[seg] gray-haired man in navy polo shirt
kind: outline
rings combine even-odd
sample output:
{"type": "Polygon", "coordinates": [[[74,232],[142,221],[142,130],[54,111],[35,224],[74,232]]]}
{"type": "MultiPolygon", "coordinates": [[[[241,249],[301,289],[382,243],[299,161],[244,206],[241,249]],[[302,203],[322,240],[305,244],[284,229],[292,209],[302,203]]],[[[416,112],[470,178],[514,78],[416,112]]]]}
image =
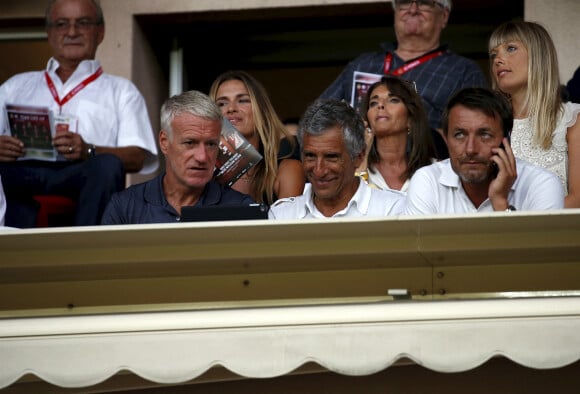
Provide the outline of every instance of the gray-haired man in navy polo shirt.
{"type": "Polygon", "coordinates": [[[166,171],[152,180],[129,188],[113,196],[103,215],[102,224],[166,223],[180,221],[181,207],[187,206],[236,205],[248,205],[254,203],[251,197],[221,185],[212,179],[218,153],[223,118],[221,112],[215,103],[206,95],[197,91],[189,91],[169,98],[161,107],[161,130],[159,134],[159,143],[166,160],[166,171]]]}

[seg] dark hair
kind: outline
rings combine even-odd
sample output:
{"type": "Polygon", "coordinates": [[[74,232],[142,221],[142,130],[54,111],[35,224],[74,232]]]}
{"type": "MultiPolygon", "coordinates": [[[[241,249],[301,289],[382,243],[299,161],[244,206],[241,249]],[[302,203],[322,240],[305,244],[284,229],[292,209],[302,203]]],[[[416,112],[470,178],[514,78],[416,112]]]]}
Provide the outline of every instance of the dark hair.
{"type": "Polygon", "coordinates": [[[305,134],[317,136],[323,134],[328,130],[335,127],[339,127],[342,131],[345,145],[352,160],[355,160],[359,155],[365,151],[366,145],[364,135],[364,123],[358,113],[349,105],[343,101],[332,99],[324,99],[316,101],[307,108],[299,123],[297,135],[299,144],[303,150],[303,140],[305,134]]]}
{"type": "MultiPolygon", "coordinates": [[[[368,122],[367,112],[369,108],[371,96],[374,90],[380,86],[384,86],[388,89],[390,93],[400,98],[408,111],[409,125],[409,133],[407,143],[407,166],[406,177],[409,178],[414,174],[417,169],[430,164],[437,155],[431,132],[428,119],[421,97],[416,91],[412,83],[393,76],[384,76],[381,80],[370,86],[364,99],[362,107],[362,115],[364,120],[368,122]]],[[[376,139],[374,139],[368,155],[368,164],[376,164],[381,160],[376,146],[376,139]]]]}
{"type": "Polygon", "coordinates": [[[442,128],[446,136],[448,132],[449,113],[453,107],[460,105],[469,109],[479,111],[490,117],[496,118],[497,116],[500,119],[505,137],[509,137],[513,126],[513,115],[511,105],[502,93],[485,88],[464,88],[457,92],[450,98],[442,115],[442,128]]]}

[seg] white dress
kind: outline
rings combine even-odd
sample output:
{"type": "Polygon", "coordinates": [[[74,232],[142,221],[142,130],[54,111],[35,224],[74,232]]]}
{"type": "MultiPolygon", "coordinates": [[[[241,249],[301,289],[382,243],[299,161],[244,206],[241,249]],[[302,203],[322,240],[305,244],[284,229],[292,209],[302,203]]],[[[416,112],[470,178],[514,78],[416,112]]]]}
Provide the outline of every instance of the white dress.
{"type": "Polygon", "coordinates": [[[566,195],[568,192],[568,150],[566,137],[568,128],[574,125],[580,113],[580,104],[569,103],[565,103],[563,115],[561,116],[553,133],[552,142],[552,146],[546,150],[532,144],[533,134],[529,119],[514,119],[514,126],[511,135],[511,146],[516,157],[547,169],[556,174],[560,178],[566,195]]]}

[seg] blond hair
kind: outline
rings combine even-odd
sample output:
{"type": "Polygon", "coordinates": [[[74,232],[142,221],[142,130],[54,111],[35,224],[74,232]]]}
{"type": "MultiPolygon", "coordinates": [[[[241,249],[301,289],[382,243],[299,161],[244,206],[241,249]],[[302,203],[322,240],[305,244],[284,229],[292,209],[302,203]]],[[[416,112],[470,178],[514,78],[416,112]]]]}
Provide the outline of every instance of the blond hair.
{"type": "MultiPolygon", "coordinates": [[[[555,130],[560,114],[563,109],[557,56],[554,44],[547,30],[537,22],[521,21],[505,22],[494,30],[489,41],[489,48],[490,52],[499,45],[509,41],[520,41],[528,51],[528,75],[526,95],[523,105],[527,110],[527,116],[530,120],[533,133],[532,143],[544,149],[551,147],[553,130],[555,130]]],[[[492,88],[499,89],[496,80],[492,74],[492,88]]]]}
{"type": "Polygon", "coordinates": [[[219,87],[225,82],[231,80],[239,80],[244,84],[248,92],[252,106],[253,117],[255,125],[255,131],[259,136],[260,143],[259,150],[264,158],[256,166],[256,170],[251,187],[251,195],[257,202],[270,204],[274,203],[274,187],[278,171],[279,149],[281,139],[285,137],[290,141],[294,150],[293,141],[276,112],[263,85],[257,80],[245,71],[235,70],[226,72],[218,76],[211,85],[209,95],[215,102],[219,87]]]}

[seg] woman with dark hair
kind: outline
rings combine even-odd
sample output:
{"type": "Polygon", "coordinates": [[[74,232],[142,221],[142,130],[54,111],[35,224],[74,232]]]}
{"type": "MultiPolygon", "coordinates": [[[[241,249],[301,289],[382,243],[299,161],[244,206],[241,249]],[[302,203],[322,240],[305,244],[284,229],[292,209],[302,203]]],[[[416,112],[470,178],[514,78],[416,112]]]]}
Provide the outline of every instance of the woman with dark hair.
{"type": "Polygon", "coordinates": [[[427,116],[423,106],[421,98],[415,90],[412,83],[390,76],[386,76],[370,87],[364,101],[361,114],[367,125],[367,133],[372,137],[367,155],[368,170],[365,166],[359,173],[371,184],[381,189],[386,189],[406,193],[409,180],[416,170],[423,166],[431,164],[436,158],[436,153],[427,116]]]}

